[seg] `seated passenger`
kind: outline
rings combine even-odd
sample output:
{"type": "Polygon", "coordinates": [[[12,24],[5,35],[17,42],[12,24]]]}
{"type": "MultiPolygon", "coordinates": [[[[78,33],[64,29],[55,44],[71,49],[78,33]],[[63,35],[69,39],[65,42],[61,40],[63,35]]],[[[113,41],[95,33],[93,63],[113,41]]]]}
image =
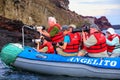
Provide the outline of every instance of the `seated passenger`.
{"type": "Polygon", "coordinates": [[[108,49],[108,53],[110,56],[111,57],[116,57],[120,56],[120,39],[118,34],[116,34],[114,29],[112,28],[108,28],[106,32],[107,37],[107,41],[106,41],[108,46],[107,49],[108,49]]]}
{"type": "Polygon", "coordinates": [[[58,44],[58,48],[56,49],[58,53],[59,54],[63,56],[76,56],[79,50],[79,42],[78,38],[79,40],[78,36],[74,36],[74,34],[70,33],[69,29],[70,28],[66,25],[62,27],[63,35],[64,33],[64,38],[63,45],[62,46],[58,44]]]}
{"type": "MultiPolygon", "coordinates": [[[[82,37],[81,32],[76,32],[74,33],[73,33],[76,38],[77,36],[79,43],[79,51],[82,47],[82,37]]],[[[76,29],[76,25],[72,24],[70,24],[69,27],[69,31],[71,34],[73,30],[76,29]]]]}
{"type": "Polygon", "coordinates": [[[64,37],[62,31],[61,33],[61,28],[60,24],[56,23],[56,19],[53,17],[49,17],[48,20],[48,24],[49,26],[48,31],[45,31],[39,30],[40,33],[46,36],[51,38],[52,42],[59,42],[64,39],[62,38],[64,37]]]}
{"type": "Polygon", "coordinates": [[[70,24],[69,27],[69,31],[72,32],[74,28],[75,29],[76,29],[76,25],[72,24],[70,24]]]}
{"type": "Polygon", "coordinates": [[[36,42],[37,44],[37,50],[38,52],[42,52],[47,53],[54,54],[54,48],[51,42],[48,41],[42,37],[41,36],[40,41],[36,42]]]}
{"type": "Polygon", "coordinates": [[[83,42],[84,46],[83,50],[81,50],[78,54],[78,56],[83,56],[88,53],[88,56],[93,57],[108,57],[107,51],[106,38],[105,37],[96,24],[92,24],[90,27],[90,33],[88,37],[88,39],[86,39],[84,34],[82,34],[83,36],[83,42]]]}

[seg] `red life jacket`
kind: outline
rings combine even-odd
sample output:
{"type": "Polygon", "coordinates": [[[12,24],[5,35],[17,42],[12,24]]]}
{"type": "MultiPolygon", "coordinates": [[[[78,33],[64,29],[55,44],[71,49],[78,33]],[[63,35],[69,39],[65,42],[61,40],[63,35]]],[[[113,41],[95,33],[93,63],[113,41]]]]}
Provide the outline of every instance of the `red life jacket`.
{"type": "Polygon", "coordinates": [[[104,51],[107,50],[106,39],[104,35],[100,32],[96,32],[90,35],[94,35],[97,41],[98,42],[94,45],[90,47],[86,47],[88,53],[94,53],[92,54],[97,53],[99,53],[104,51]]]}
{"type": "Polygon", "coordinates": [[[64,38],[63,32],[60,32],[53,37],[51,37],[52,41],[58,43],[56,42],[61,42],[65,39],[64,38]]]}
{"type": "MultiPolygon", "coordinates": [[[[119,35],[117,34],[112,34],[114,35],[110,35],[107,39],[111,41],[116,37],[118,36],[119,38],[119,35]]],[[[111,46],[107,45],[107,48],[108,52],[113,52],[113,51],[115,48],[115,46],[111,46]]],[[[119,39],[120,41],[120,38],[119,39]]]]}
{"type": "MultiPolygon", "coordinates": [[[[63,41],[64,37],[63,32],[58,32],[55,36],[51,37],[52,42],[57,42],[55,43],[63,41]]],[[[49,28],[48,31],[49,33],[54,27],[58,27],[59,30],[61,26],[59,24],[55,24],[54,26],[49,28]]]]}
{"type": "Polygon", "coordinates": [[[55,25],[50,27],[48,30],[49,33],[54,27],[56,27],[60,30],[61,27],[60,24],[56,23],[55,25]]]}
{"type": "Polygon", "coordinates": [[[48,49],[46,53],[50,53],[54,54],[54,48],[51,42],[45,42],[47,43],[42,43],[44,44],[40,46],[40,50],[41,49],[44,47],[48,47],[48,49]]]}
{"type": "Polygon", "coordinates": [[[78,33],[73,33],[75,34],[71,33],[67,34],[70,36],[70,43],[67,44],[66,49],[62,50],[65,52],[70,53],[78,52],[79,51],[79,47],[81,42],[81,35],[80,37],[78,33]]]}

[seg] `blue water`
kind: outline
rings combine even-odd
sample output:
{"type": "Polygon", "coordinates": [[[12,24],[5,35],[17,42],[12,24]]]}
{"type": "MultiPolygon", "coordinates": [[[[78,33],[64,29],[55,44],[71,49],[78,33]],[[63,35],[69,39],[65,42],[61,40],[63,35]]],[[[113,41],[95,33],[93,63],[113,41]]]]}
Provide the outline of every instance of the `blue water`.
{"type": "MultiPolygon", "coordinates": [[[[106,79],[92,78],[83,78],[77,77],[63,76],[48,75],[46,75],[35,73],[24,71],[17,71],[13,70],[8,67],[4,65],[3,66],[3,62],[2,64],[0,59],[0,80],[108,80],[106,79]]],[[[120,29],[118,30],[115,31],[120,34],[120,29]]],[[[81,73],[82,75],[82,72],[81,73]]]]}
{"type": "Polygon", "coordinates": [[[120,29],[114,31],[119,34],[120,34],[120,29]]]}

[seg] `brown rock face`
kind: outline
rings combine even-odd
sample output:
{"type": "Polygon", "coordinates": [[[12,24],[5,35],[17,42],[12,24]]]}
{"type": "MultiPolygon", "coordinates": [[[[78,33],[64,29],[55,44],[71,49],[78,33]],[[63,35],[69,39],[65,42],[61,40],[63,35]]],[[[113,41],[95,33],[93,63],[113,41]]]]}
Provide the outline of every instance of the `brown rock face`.
{"type": "Polygon", "coordinates": [[[66,24],[74,23],[76,24],[81,21],[82,21],[82,19],[79,15],[75,13],[70,11],[68,6],[69,2],[69,0],[0,0],[0,15],[1,15],[10,19],[19,20],[21,20],[23,23],[31,25],[33,24],[42,25],[48,26],[47,24],[47,20],[49,16],[53,16],[56,17],[57,20],[61,25],[66,24]]]}
{"type": "MultiPolygon", "coordinates": [[[[24,24],[20,21],[18,20],[13,20],[3,17],[0,16],[0,40],[1,38],[0,46],[0,50],[5,44],[10,43],[22,43],[22,28],[24,24]]],[[[39,33],[33,30],[27,29],[29,28],[24,28],[25,38],[25,45],[35,46],[34,45],[36,44],[32,43],[32,39],[37,38],[39,38],[39,33]]]]}
{"type": "MultiPolygon", "coordinates": [[[[94,17],[88,16],[86,17],[79,15],[73,11],[70,11],[68,6],[69,4],[69,0],[0,0],[0,38],[1,40],[0,45],[0,49],[6,44],[12,42],[22,42],[22,27],[24,24],[31,25],[35,24],[36,25],[43,25],[47,27],[48,27],[47,22],[48,17],[50,16],[54,16],[61,25],[63,25],[67,24],[67,25],[71,24],[75,24],[79,26],[80,26],[84,24],[91,24],[95,23],[100,26],[99,27],[103,28],[107,28],[111,26],[111,25],[108,21],[106,17],[104,17],[104,16],[98,19],[94,17]]],[[[34,38],[38,38],[39,36],[38,32],[35,32],[28,29],[26,29],[25,32],[25,44],[29,45],[34,46],[32,42],[30,41],[34,38]]]]}
{"type": "Polygon", "coordinates": [[[101,28],[105,29],[113,26],[109,23],[109,22],[107,18],[104,16],[101,17],[97,19],[95,19],[95,23],[101,28]]]}
{"type": "MultiPolygon", "coordinates": [[[[22,42],[22,31],[21,31],[23,24],[27,24],[30,25],[34,24],[39,25],[45,25],[47,28],[47,18],[50,16],[54,16],[61,25],[65,24],[69,24],[73,23],[76,24],[84,20],[76,13],[71,11],[70,11],[68,7],[69,1],[67,0],[0,0],[0,38],[1,36],[0,49],[4,45],[11,42],[22,42]]],[[[28,29],[26,29],[25,32],[25,40],[27,45],[32,45],[33,43],[31,41],[32,38],[38,38],[39,34],[28,29]]]]}
{"type": "Polygon", "coordinates": [[[112,27],[112,26],[108,20],[105,16],[100,16],[102,17],[98,18],[90,16],[82,16],[84,20],[85,21],[90,24],[96,24],[100,27],[98,28],[104,29],[108,29],[106,28],[112,27]]]}
{"type": "Polygon", "coordinates": [[[66,10],[70,9],[69,8],[68,6],[69,4],[69,0],[49,0],[57,6],[66,10]]]}

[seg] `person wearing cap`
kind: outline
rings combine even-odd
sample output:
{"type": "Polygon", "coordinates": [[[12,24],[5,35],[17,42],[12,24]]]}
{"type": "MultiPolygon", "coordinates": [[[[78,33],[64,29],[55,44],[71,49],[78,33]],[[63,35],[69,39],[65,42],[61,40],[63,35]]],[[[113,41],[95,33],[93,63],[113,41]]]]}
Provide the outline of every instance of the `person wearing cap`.
{"type": "Polygon", "coordinates": [[[77,56],[77,54],[79,50],[78,37],[74,36],[71,32],[70,34],[69,27],[70,26],[65,25],[63,26],[62,27],[62,32],[63,30],[64,38],[63,45],[58,45],[60,44],[56,45],[59,47],[56,49],[58,53],[59,54],[63,56],[77,56]]]}
{"type": "Polygon", "coordinates": [[[74,28],[75,29],[76,29],[76,25],[72,24],[70,24],[69,27],[69,31],[72,32],[74,28]]]}
{"type": "Polygon", "coordinates": [[[108,57],[107,51],[106,38],[100,30],[96,24],[92,24],[91,26],[90,24],[90,32],[88,38],[86,39],[84,34],[82,34],[83,38],[83,41],[84,47],[80,52],[79,50],[78,56],[85,56],[86,54],[90,57],[108,57]]]}
{"type": "Polygon", "coordinates": [[[74,34],[75,38],[76,36],[79,42],[78,45],[79,43],[79,49],[83,48],[82,47],[82,37],[81,32],[77,32],[73,33],[73,30],[76,29],[76,25],[72,24],[71,25],[70,23],[69,28],[70,33],[74,34]]]}
{"type": "Polygon", "coordinates": [[[116,34],[114,29],[112,28],[108,28],[106,31],[106,35],[107,37],[106,42],[108,46],[107,45],[107,50],[110,57],[119,57],[120,55],[120,39],[118,34],[116,34]]]}

